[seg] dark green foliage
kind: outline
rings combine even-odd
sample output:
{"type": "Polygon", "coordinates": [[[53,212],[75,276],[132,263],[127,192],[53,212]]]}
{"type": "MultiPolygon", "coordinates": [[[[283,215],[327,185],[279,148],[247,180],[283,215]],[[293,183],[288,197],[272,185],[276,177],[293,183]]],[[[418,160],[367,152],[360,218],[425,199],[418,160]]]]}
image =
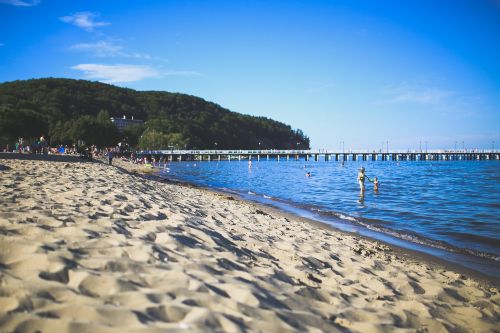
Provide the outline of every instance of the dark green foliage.
{"type": "Polygon", "coordinates": [[[127,143],[132,147],[136,147],[141,136],[145,129],[145,125],[135,125],[125,128],[125,129],[123,133],[123,141],[127,143]]]}
{"type": "Polygon", "coordinates": [[[15,110],[0,106],[0,142],[4,145],[10,142],[12,147],[13,141],[10,139],[22,137],[30,141],[40,137],[41,136],[46,134],[48,130],[48,120],[41,114],[32,110],[23,108],[15,110]]]}
{"type": "Polygon", "coordinates": [[[142,135],[139,140],[138,145],[139,149],[149,149],[153,150],[166,149],[170,147],[177,149],[184,149],[188,144],[188,140],[183,137],[181,133],[164,133],[159,131],[155,129],[147,129],[142,135]]]}
{"type": "Polygon", "coordinates": [[[67,133],[70,139],[74,142],[80,140],[84,141],[85,145],[96,145],[100,147],[117,145],[116,144],[119,140],[119,133],[109,119],[106,121],[102,121],[98,118],[88,115],[81,116],[74,121],[72,121],[67,133]]]}
{"type": "Polygon", "coordinates": [[[169,145],[179,148],[208,149],[276,149],[309,148],[309,139],[299,130],[294,130],[288,125],[266,118],[239,114],[225,109],[218,105],[193,96],[174,93],[151,91],[141,92],[96,82],[66,79],[34,79],[36,80],[17,81],[0,84],[0,136],[15,137],[48,134],[52,143],[72,143],[79,139],[85,140],[86,144],[111,145],[121,139],[126,141],[132,146],[139,145],[144,148],[165,148],[169,145]],[[145,120],[145,125],[128,128],[119,137],[108,117],[123,117],[145,120]],[[1,129],[9,128],[11,123],[20,123],[5,132],[1,129]],[[35,124],[33,127],[27,126],[27,122],[35,124]]]}

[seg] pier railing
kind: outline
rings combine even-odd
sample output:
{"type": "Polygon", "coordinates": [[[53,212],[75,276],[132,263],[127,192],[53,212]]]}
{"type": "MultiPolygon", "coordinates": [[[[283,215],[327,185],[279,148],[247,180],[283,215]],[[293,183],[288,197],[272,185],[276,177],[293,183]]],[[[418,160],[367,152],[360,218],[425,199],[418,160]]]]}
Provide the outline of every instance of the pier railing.
{"type": "Polygon", "coordinates": [[[384,161],[402,161],[406,160],[410,161],[437,160],[500,160],[500,150],[439,150],[417,151],[388,151],[384,152],[378,151],[356,150],[351,150],[342,152],[330,150],[284,150],[266,149],[264,150],[153,150],[139,151],[137,155],[153,158],[160,160],[175,161],[197,160],[201,161],[222,160],[298,160],[331,161],[329,160],[342,161],[370,160],[375,161],[379,160],[384,161]]]}

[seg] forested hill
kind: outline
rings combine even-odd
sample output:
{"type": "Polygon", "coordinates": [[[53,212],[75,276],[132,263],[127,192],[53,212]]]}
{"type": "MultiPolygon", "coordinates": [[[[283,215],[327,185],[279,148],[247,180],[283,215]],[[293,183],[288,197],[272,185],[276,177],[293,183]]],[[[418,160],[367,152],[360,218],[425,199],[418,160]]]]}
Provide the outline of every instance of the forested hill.
{"type": "Polygon", "coordinates": [[[126,138],[131,144],[154,149],[163,148],[167,145],[197,149],[274,149],[309,148],[309,138],[304,135],[301,130],[294,130],[288,125],[271,119],[240,114],[228,110],[214,103],[208,102],[198,97],[183,94],[155,91],[137,91],[97,82],[70,79],[45,78],[0,83],[0,139],[4,141],[18,137],[33,138],[43,135],[48,136],[52,143],[70,144],[79,139],[85,140],[87,144],[105,145],[126,138]],[[131,118],[145,120],[145,125],[130,128],[124,133],[119,133],[110,125],[109,116],[131,118]]]}

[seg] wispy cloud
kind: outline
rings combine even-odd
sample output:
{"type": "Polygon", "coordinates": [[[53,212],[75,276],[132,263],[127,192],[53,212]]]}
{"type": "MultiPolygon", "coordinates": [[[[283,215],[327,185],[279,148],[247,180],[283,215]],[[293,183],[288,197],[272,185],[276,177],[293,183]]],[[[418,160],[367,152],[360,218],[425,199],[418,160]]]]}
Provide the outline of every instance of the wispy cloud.
{"type": "Polygon", "coordinates": [[[72,69],[82,71],[85,78],[98,80],[107,83],[124,83],[138,81],[148,78],[161,77],[160,73],[155,69],[149,66],[121,64],[113,65],[91,64],[81,64],[71,67],[72,69]]]}
{"type": "Polygon", "coordinates": [[[434,87],[429,87],[418,85],[400,84],[402,85],[387,87],[383,92],[387,97],[385,100],[386,103],[405,103],[428,104],[439,104],[445,101],[450,97],[456,94],[454,91],[452,91],[434,87]]]}
{"type": "Polygon", "coordinates": [[[60,17],[60,20],[66,23],[72,24],[78,27],[88,31],[93,31],[95,28],[109,25],[112,23],[100,21],[96,21],[95,19],[100,14],[92,12],[79,12],[74,14],[67,16],[60,17]]]}
{"type": "Polygon", "coordinates": [[[197,76],[201,75],[198,71],[161,70],[150,66],[141,65],[119,64],[114,65],[92,64],[80,64],[70,68],[83,72],[84,78],[89,79],[93,79],[107,83],[124,83],[138,81],[149,78],[159,78],[169,76],[197,76]]]}
{"type": "Polygon", "coordinates": [[[0,0],[0,3],[2,3],[15,6],[27,7],[34,6],[40,3],[40,0],[25,1],[19,0],[0,0]]]}
{"type": "Polygon", "coordinates": [[[96,57],[119,57],[140,59],[153,60],[157,60],[165,62],[168,60],[158,57],[152,56],[146,53],[135,52],[131,52],[125,51],[124,47],[111,41],[99,41],[94,43],[81,43],[75,44],[70,47],[71,50],[86,52],[96,57]]]}
{"type": "Polygon", "coordinates": [[[124,54],[123,50],[123,46],[114,44],[113,42],[100,41],[95,43],[80,43],[72,45],[70,49],[78,51],[88,52],[98,57],[110,57],[119,56],[124,54]]]}

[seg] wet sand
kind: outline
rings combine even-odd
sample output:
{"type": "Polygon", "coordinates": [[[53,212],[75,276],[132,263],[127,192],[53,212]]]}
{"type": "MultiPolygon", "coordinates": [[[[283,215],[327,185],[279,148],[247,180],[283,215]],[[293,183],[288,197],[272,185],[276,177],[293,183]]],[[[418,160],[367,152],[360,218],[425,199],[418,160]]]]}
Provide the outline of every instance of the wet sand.
{"type": "Polygon", "coordinates": [[[118,168],[99,163],[0,160],[0,232],[0,332],[340,332],[426,331],[431,332],[493,332],[498,329],[500,314],[500,298],[496,284],[483,281],[412,255],[405,255],[382,243],[322,227],[296,217],[222,194],[196,188],[146,179],[139,174],[143,169],[117,160],[118,168]]]}

